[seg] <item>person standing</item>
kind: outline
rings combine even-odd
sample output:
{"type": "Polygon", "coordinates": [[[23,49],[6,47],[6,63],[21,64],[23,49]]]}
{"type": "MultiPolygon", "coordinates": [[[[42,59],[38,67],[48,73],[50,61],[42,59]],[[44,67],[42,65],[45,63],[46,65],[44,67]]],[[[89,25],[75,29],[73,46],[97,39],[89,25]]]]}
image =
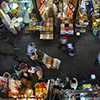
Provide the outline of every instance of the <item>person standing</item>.
{"type": "Polygon", "coordinates": [[[42,67],[36,66],[35,70],[36,72],[37,77],[38,75],[38,79],[42,79],[43,76],[43,72],[41,68],[42,67]]]}
{"type": "Polygon", "coordinates": [[[22,73],[21,67],[18,65],[14,65],[14,70],[17,75],[18,78],[20,78],[22,73]]]}

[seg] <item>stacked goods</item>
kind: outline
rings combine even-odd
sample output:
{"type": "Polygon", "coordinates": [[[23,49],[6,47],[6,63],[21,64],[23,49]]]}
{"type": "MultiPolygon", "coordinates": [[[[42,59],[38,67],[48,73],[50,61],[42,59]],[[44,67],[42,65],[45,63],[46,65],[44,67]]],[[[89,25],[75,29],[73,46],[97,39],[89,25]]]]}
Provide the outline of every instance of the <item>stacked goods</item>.
{"type": "Polygon", "coordinates": [[[29,24],[29,31],[33,31],[40,30],[40,26],[37,22],[37,19],[33,18],[31,18],[29,24]]]}
{"type": "Polygon", "coordinates": [[[52,40],[53,38],[53,18],[51,17],[52,18],[47,18],[44,23],[40,33],[40,39],[45,39],[52,40]]]}
{"type": "Polygon", "coordinates": [[[61,35],[68,34],[73,34],[73,20],[62,20],[62,22],[60,26],[60,31],[61,29],[60,33],[61,35]]]}
{"type": "Polygon", "coordinates": [[[68,7],[66,7],[68,6],[64,7],[64,11],[60,16],[59,14],[61,21],[62,19],[62,22],[60,26],[60,34],[62,35],[67,34],[72,35],[74,33],[73,28],[73,17],[75,9],[73,5],[70,3],[69,2],[68,7]],[[66,12],[67,10],[67,14],[66,12]]]}
{"type": "Polygon", "coordinates": [[[35,94],[36,98],[39,98],[44,100],[46,100],[42,98],[46,98],[47,93],[46,90],[45,83],[43,82],[41,83],[36,83],[35,86],[35,94]]]}
{"type": "Polygon", "coordinates": [[[16,5],[12,5],[17,7],[15,7],[14,8],[12,7],[11,11],[9,12],[13,15],[11,16],[19,17],[22,12],[21,8],[22,10],[22,5],[16,3],[16,5]]]}
{"type": "Polygon", "coordinates": [[[81,8],[76,17],[76,27],[80,26],[81,28],[82,26],[85,27],[88,25],[88,20],[86,11],[82,8],[82,10],[81,8]]]}
{"type": "Polygon", "coordinates": [[[12,22],[10,25],[10,29],[13,34],[17,34],[17,32],[12,22]]]}
{"type": "Polygon", "coordinates": [[[100,21],[100,16],[99,18],[100,14],[100,2],[96,0],[97,1],[92,0],[94,11],[94,13],[92,15],[92,24],[93,34],[96,35],[97,35],[97,34],[100,29],[100,23],[99,25],[100,21]]]}
{"type": "Polygon", "coordinates": [[[8,14],[7,15],[5,19],[2,19],[2,21],[6,28],[10,31],[11,31],[10,26],[11,19],[10,18],[8,14]]]}
{"type": "Polygon", "coordinates": [[[87,14],[86,11],[83,8],[80,8],[79,12],[77,13],[77,15],[76,15],[76,21],[75,21],[76,29],[75,29],[76,35],[79,35],[80,33],[85,33],[86,31],[85,27],[87,27],[87,26],[89,23],[88,22],[87,14]],[[79,34],[78,33],[79,33],[79,34]]]}

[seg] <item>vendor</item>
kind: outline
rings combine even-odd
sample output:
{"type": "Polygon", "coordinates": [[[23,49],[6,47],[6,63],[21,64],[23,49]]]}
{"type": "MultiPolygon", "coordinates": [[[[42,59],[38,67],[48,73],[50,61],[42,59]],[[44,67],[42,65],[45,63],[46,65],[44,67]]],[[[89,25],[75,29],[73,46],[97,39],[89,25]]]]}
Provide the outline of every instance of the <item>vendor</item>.
{"type": "Polygon", "coordinates": [[[32,60],[36,60],[43,61],[43,57],[46,55],[42,52],[40,51],[42,50],[38,50],[38,49],[34,51],[30,57],[32,60]]]}

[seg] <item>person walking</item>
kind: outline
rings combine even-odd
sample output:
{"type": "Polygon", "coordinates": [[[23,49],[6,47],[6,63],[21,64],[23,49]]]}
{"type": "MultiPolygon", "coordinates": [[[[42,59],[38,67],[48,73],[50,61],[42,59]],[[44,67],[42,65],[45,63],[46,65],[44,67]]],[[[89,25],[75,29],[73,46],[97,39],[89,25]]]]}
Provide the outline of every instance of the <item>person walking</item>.
{"type": "Polygon", "coordinates": [[[100,66],[100,53],[99,53],[94,63],[95,64],[100,66]]]}
{"type": "Polygon", "coordinates": [[[31,56],[30,55],[34,52],[35,49],[36,51],[36,46],[34,42],[32,42],[28,44],[27,49],[27,55],[31,56]]]}
{"type": "Polygon", "coordinates": [[[69,36],[67,35],[64,36],[59,39],[59,44],[58,49],[61,49],[63,47],[61,46],[66,46],[69,36]]]}
{"type": "Polygon", "coordinates": [[[68,43],[67,45],[68,51],[70,56],[74,56],[74,47],[72,43],[68,43]]]}

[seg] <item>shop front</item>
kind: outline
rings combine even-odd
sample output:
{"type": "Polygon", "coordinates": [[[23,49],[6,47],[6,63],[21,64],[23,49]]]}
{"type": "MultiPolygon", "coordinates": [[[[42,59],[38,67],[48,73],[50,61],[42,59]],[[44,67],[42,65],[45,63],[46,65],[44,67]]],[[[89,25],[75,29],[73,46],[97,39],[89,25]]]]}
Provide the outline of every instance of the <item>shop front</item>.
{"type": "Polygon", "coordinates": [[[92,0],[92,4],[93,4],[94,11],[92,15],[92,26],[93,34],[99,38],[100,38],[100,23],[99,25],[100,19],[100,2],[96,0],[97,1],[92,0]]]}
{"type": "Polygon", "coordinates": [[[1,98],[12,99],[24,100],[29,99],[27,100],[33,99],[40,100],[44,100],[46,99],[48,95],[48,92],[50,81],[49,79],[46,83],[44,82],[37,83],[33,86],[32,81],[30,81],[24,78],[22,78],[19,80],[16,79],[16,80],[12,77],[8,77],[8,74],[10,73],[6,72],[5,75],[1,76],[0,77],[0,96],[1,98]],[[33,90],[32,86],[33,87],[35,88],[33,90]]]}

